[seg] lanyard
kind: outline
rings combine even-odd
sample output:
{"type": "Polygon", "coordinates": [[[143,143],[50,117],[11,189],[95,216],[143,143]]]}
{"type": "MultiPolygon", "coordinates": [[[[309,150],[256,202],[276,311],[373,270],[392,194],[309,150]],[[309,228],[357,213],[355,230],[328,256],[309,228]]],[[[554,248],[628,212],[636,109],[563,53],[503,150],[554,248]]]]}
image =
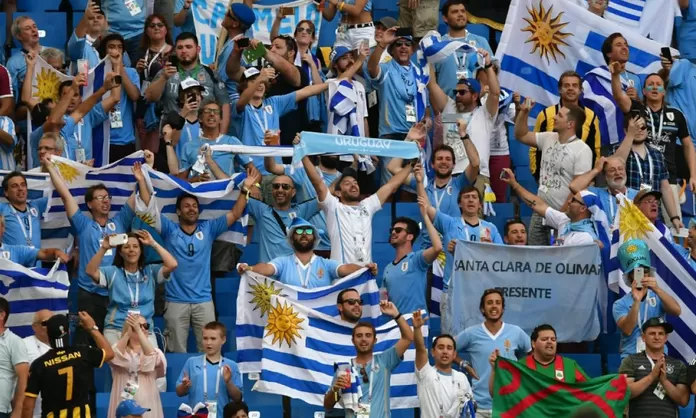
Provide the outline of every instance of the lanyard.
{"type": "MultiPolygon", "coordinates": [[[[208,402],[207,373],[207,360],[205,354],[203,357],[203,378],[204,402],[208,402]]],[[[223,362],[222,357],[218,364],[218,368],[216,376],[215,393],[215,402],[218,398],[219,389],[219,385],[222,368],[222,364],[223,362]]]]}
{"type": "MultiPolygon", "coordinates": [[[[555,377],[557,381],[565,382],[564,369],[562,357],[557,355],[554,361],[555,377]]],[[[536,371],[537,367],[537,363],[531,354],[527,356],[526,363],[527,367],[532,370],[536,371]]]]}
{"type": "Polygon", "coordinates": [[[131,308],[137,308],[139,304],[139,293],[140,285],[139,287],[140,271],[136,272],[137,277],[135,283],[135,294],[132,290],[128,282],[129,273],[123,269],[124,276],[129,293],[131,302],[131,308]]]}
{"type": "Polygon", "coordinates": [[[655,123],[653,117],[653,113],[652,111],[648,109],[651,121],[652,141],[656,141],[660,139],[662,135],[664,116],[664,107],[663,107],[660,114],[659,127],[659,132],[658,130],[656,134],[655,125],[655,123]]]}
{"type": "Polygon", "coordinates": [[[439,212],[441,204],[445,194],[450,194],[451,196],[451,191],[450,187],[452,180],[451,176],[450,179],[443,189],[442,193],[440,194],[439,195],[437,191],[438,189],[433,180],[433,193],[435,196],[436,206],[436,208],[439,212]]]}
{"type": "Polygon", "coordinates": [[[80,120],[77,125],[77,131],[76,136],[78,148],[82,148],[82,129],[84,124],[84,120],[80,120]]]}
{"type": "MultiPolygon", "coordinates": [[[[452,381],[452,387],[455,392],[455,397],[457,394],[457,389],[461,390],[461,384],[455,382],[454,374],[451,375],[452,381]]],[[[440,384],[443,390],[443,394],[446,392],[445,383],[441,381],[440,376],[436,370],[436,379],[438,383],[439,384],[440,384]]],[[[440,416],[444,416],[444,405],[443,403],[444,399],[439,399],[440,403],[439,408],[440,412],[440,416]]]]}
{"type": "Polygon", "coordinates": [[[28,246],[33,247],[33,243],[32,239],[33,233],[33,221],[31,211],[31,207],[30,209],[28,205],[26,210],[28,218],[28,235],[27,233],[27,229],[24,227],[22,219],[17,211],[11,203],[10,208],[13,213],[17,219],[19,225],[24,235],[26,242],[28,246]]]}
{"type": "Polygon", "coordinates": [[[313,255],[306,267],[303,266],[299,259],[295,255],[296,263],[296,268],[300,282],[303,288],[308,288],[312,264],[314,260],[314,256],[313,255]],[[302,271],[305,271],[304,276],[302,271]]]}
{"type": "MultiPolygon", "coordinates": [[[[370,370],[369,384],[368,395],[368,404],[371,404],[373,387],[374,377],[374,365],[371,365],[370,370]]],[[[353,367],[355,367],[355,365],[354,360],[350,360],[353,367]]],[[[367,367],[367,365],[364,366],[367,367]]]]}
{"type": "Polygon", "coordinates": [[[147,50],[145,58],[147,64],[144,72],[145,74],[145,80],[149,80],[150,69],[152,64],[156,61],[159,56],[163,53],[167,46],[166,42],[159,51],[153,56],[151,61],[149,57],[150,53],[150,49],[147,50]]]}
{"type": "MultiPolygon", "coordinates": [[[[652,159],[650,155],[649,149],[646,145],[646,156],[648,160],[649,168],[649,176],[650,184],[652,184],[653,170],[653,164],[652,159]]],[[[633,152],[634,156],[639,173],[640,179],[641,179],[641,183],[646,183],[643,181],[643,177],[642,164],[638,154],[634,151],[633,152]]]]}
{"type": "Polygon", "coordinates": [[[256,109],[253,105],[249,105],[253,108],[253,113],[258,123],[265,133],[268,129],[268,124],[266,112],[265,107],[262,102],[262,107],[261,109],[256,109]],[[259,110],[263,113],[264,118],[264,122],[262,123],[258,113],[259,110]]]}
{"type": "Polygon", "coordinates": [[[609,222],[613,222],[615,214],[615,207],[616,203],[615,202],[616,198],[607,188],[608,197],[608,201],[610,213],[609,222]]]}

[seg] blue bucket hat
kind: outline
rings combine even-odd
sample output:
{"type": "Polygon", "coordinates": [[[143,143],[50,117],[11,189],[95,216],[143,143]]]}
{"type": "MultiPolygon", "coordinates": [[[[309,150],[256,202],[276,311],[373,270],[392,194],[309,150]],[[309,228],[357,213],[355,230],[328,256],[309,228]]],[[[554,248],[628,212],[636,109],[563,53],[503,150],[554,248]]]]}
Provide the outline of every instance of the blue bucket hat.
{"type": "Polygon", "coordinates": [[[235,18],[239,20],[243,24],[248,27],[250,27],[255,23],[256,17],[252,9],[246,5],[242,3],[235,3],[231,5],[231,11],[235,18]]]}
{"type": "Polygon", "coordinates": [[[635,270],[635,268],[640,267],[651,268],[650,251],[647,245],[644,241],[636,239],[632,239],[625,242],[619,247],[618,256],[622,271],[627,274],[635,270]]]}
{"type": "Polygon", "coordinates": [[[137,403],[133,400],[123,400],[118,406],[115,412],[116,418],[122,418],[131,415],[142,415],[146,412],[152,411],[151,409],[142,407],[137,403]]]}
{"type": "Polygon", "coordinates": [[[335,64],[337,60],[338,60],[342,57],[351,52],[352,51],[348,48],[344,46],[336,46],[332,51],[330,55],[331,65],[335,64]]]}
{"type": "Polygon", "coordinates": [[[292,238],[294,234],[296,229],[301,228],[309,228],[313,229],[314,241],[314,248],[316,248],[320,242],[320,238],[319,236],[322,231],[317,228],[312,224],[306,220],[299,217],[295,217],[292,221],[291,225],[288,227],[287,234],[288,243],[292,246],[292,238]]]}

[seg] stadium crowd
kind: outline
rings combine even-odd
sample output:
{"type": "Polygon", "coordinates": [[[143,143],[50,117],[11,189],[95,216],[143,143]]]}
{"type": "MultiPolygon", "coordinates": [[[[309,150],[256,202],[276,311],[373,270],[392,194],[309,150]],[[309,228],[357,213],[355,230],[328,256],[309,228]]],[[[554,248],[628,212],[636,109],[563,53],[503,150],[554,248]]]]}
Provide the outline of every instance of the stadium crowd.
{"type": "MultiPolygon", "coordinates": [[[[234,334],[218,317],[215,296],[215,283],[220,277],[253,272],[302,289],[325,287],[366,267],[381,285],[379,310],[397,324],[401,337],[394,346],[375,354],[376,328],[363,317],[363,295],[353,288],[340,292],[336,304],[342,320],[354,325],[352,339],[357,354],[348,369],[339,368],[323,399],[326,416],[390,417],[390,375],[413,342],[420,414],[424,417],[492,416],[497,358],[509,358],[560,382],[575,383],[591,379],[575,360],[560,355],[554,324],[539,324],[530,335],[512,322],[504,322],[506,295],[497,288],[480,294],[481,323],[454,335],[449,292],[457,241],[474,241],[503,246],[607,245],[598,227],[602,215],[612,224],[624,195],[669,239],[691,267],[696,268],[696,220],[684,220],[681,207],[686,194],[696,192],[696,154],[689,127],[696,119],[694,106],[672,98],[694,91],[687,81],[672,85],[675,65],[695,65],[667,54],[661,57],[662,71],[641,77],[625,70],[632,49],[620,31],[605,38],[601,48],[611,80],[611,105],[625,115],[625,137],[612,148],[601,136],[602,116],[582,104],[583,76],[570,68],[558,78],[559,102],[539,112],[532,130],[529,121],[536,100],[500,87],[500,67],[487,38],[469,32],[466,0],[400,0],[398,18],[372,19],[373,0],[326,0],[316,4],[325,20],[341,19],[328,61],[315,48],[319,33],[311,20],[299,20],[292,36],[277,34],[292,10],[281,6],[274,17],[270,46],[254,38],[255,14],[251,0],[226,5],[215,63],[204,66],[193,14],[198,0],[151,2],[143,0],[91,0],[63,50],[42,46],[42,30],[31,18],[15,12],[10,33],[18,45],[0,68],[0,166],[5,203],[0,203],[1,258],[29,268],[57,260],[68,264],[76,295],[70,317],[41,309],[33,314],[33,335],[21,340],[6,325],[11,313],[9,301],[0,297],[0,418],[88,418],[97,414],[94,370],[108,364],[113,378],[107,418],[165,417],[159,394],[171,378],[183,403],[179,416],[249,417],[242,374],[234,360],[225,356],[223,347],[234,334]],[[198,197],[185,193],[176,199],[176,222],[160,213],[160,233],[133,227],[139,205],[158,199],[146,182],[148,169],[196,184],[242,176],[238,200],[223,216],[202,221],[198,197]],[[417,143],[422,157],[326,154],[307,156],[294,163],[274,151],[250,153],[215,150],[213,146],[298,147],[309,132],[417,143]],[[118,211],[112,211],[112,192],[101,183],[87,188],[83,207],[71,193],[56,163],[56,156],[97,168],[120,160],[144,150],[144,161],[133,165],[133,193],[118,211]],[[28,175],[45,172],[62,202],[76,241],[73,249],[41,247],[41,234],[48,198],[29,199],[28,175]],[[374,215],[392,202],[417,202],[421,218],[392,217],[388,240],[395,252],[392,263],[377,265],[373,249],[374,215]],[[468,45],[425,69],[416,57],[419,41],[437,28],[440,15],[446,26],[442,39],[468,45]],[[444,264],[441,327],[431,339],[424,336],[434,264],[444,264]],[[248,237],[258,239],[258,263],[244,263],[245,248],[218,238],[248,212],[248,237]],[[57,83],[55,97],[36,97],[36,69],[45,64],[72,78],[57,83]],[[530,221],[516,215],[497,225],[483,215],[491,201],[531,207],[530,221]],[[511,163],[512,141],[528,146],[534,191],[511,163]],[[191,356],[177,375],[167,376],[167,353],[186,353],[191,331],[201,356],[191,356]],[[84,95],[91,73],[103,60],[110,66],[101,86],[84,95]],[[94,127],[109,125],[108,160],[101,158],[94,127]],[[355,383],[360,387],[359,398],[352,404],[341,394],[355,383]],[[164,316],[163,338],[157,339],[155,319],[164,316]]],[[[626,376],[630,393],[628,417],[674,417],[696,391],[696,367],[667,352],[667,337],[675,329],[666,316],[679,317],[685,307],[654,278],[649,246],[638,238],[624,242],[617,253],[629,292],[614,301],[610,315],[621,335],[619,373],[626,376]]],[[[677,0],[685,19],[673,45],[692,61],[696,3],[677,0]]],[[[587,9],[601,17],[611,0],[586,0],[587,9]]]]}

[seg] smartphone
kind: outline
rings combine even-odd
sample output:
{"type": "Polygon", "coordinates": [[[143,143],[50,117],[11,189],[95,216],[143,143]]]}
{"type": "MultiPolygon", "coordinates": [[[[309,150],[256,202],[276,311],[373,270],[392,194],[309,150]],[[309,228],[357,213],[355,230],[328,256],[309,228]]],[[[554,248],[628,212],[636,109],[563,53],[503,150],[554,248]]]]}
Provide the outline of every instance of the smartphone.
{"type": "Polygon", "coordinates": [[[458,120],[461,117],[457,114],[449,113],[445,114],[441,114],[442,123],[445,124],[445,123],[450,124],[456,124],[458,120]]]}
{"type": "Polygon", "coordinates": [[[266,46],[261,43],[259,43],[256,48],[252,49],[247,49],[243,52],[243,56],[246,62],[251,64],[256,61],[265,56],[266,50],[266,46]]]}
{"type": "Polygon", "coordinates": [[[169,61],[169,65],[172,66],[177,67],[179,63],[178,57],[175,55],[171,55],[168,60],[169,61]]]}
{"type": "Polygon", "coordinates": [[[70,324],[74,324],[77,325],[80,323],[80,319],[78,314],[72,313],[68,313],[68,320],[70,324]]]}
{"type": "Polygon", "coordinates": [[[636,282],[636,288],[638,289],[642,289],[643,287],[642,281],[644,277],[644,268],[642,267],[638,267],[634,269],[634,273],[633,278],[634,282],[636,282]]]}
{"type": "Polygon", "coordinates": [[[117,85],[121,85],[122,81],[122,77],[121,75],[118,75],[114,76],[114,84],[117,85]]]}
{"type": "Polygon", "coordinates": [[[85,79],[82,85],[85,86],[89,83],[87,79],[89,71],[89,64],[88,60],[84,59],[78,59],[77,62],[77,73],[85,75],[85,79]]]}
{"type": "Polygon", "coordinates": [[[122,245],[128,242],[128,238],[127,234],[117,234],[109,237],[109,244],[111,247],[115,247],[121,245],[122,245]]]}
{"type": "Polygon", "coordinates": [[[196,102],[197,100],[196,94],[194,93],[188,93],[187,96],[187,102],[190,104],[192,104],[196,102]]]}
{"type": "Polygon", "coordinates": [[[661,50],[661,55],[670,61],[673,61],[671,54],[671,49],[668,47],[662,47],[661,50]]]}
{"type": "Polygon", "coordinates": [[[237,46],[241,48],[245,48],[249,47],[250,43],[250,42],[249,38],[241,38],[237,40],[237,46]]]}
{"type": "Polygon", "coordinates": [[[291,7],[281,7],[279,11],[279,13],[283,15],[284,16],[294,16],[295,14],[295,8],[291,7]]]}
{"type": "Polygon", "coordinates": [[[502,179],[507,179],[507,172],[505,171],[501,171],[499,177],[502,181],[502,179]]]}
{"type": "Polygon", "coordinates": [[[401,37],[412,36],[413,34],[412,28],[406,27],[400,27],[396,29],[395,35],[397,38],[401,37]]]}

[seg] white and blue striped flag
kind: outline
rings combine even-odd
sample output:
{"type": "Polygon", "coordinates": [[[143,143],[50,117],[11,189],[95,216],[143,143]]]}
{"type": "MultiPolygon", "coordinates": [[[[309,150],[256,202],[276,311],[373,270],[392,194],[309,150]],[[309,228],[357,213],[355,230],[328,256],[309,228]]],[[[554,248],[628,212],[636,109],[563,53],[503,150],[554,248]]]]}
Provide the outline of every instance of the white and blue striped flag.
{"type": "Polygon", "coordinates": [[[360,137],[359,124],[363,124],[363,121],[358,121],[356,105],[358,104],[358,96],[352,84],[356,81],[342,80],[330,84],[329,99],[329,111],[334,115],[330,122],[333,126],[329,129],[329,133],[360,137]]]}
{"type": "Polygon", "coordinates": [[[608,274],[608,284],[610,289],[622,295],[631,291],[630,287],[624,282],[617,254],[622,243],[630,239],[641,239],[648,245],[651,255],[651,274],[657,281],[660,288],[665,291],[677,301],[681,307],[682,311],[679,317],[669,316],[668,322],[674,326],[674,332],[669,335],[668,342],[668,349],[670,355],[689,361],[696,356],[694,349],[696,345],[696,272],[679,252],[666,229],[657,227],[650,222],[631,201],[624,196],[620,196],[620,207],[615,219],[611,250],[610,260],[605,269],[608,274]]]}
{"type": "Polygon", "coordinates": [[[9,302],[11,314],[8,319],[7,326],[16,334],[22,338],[33,334],[32,324],[34,315],[38,310],[47,309],[55,313],[67,313],[68,307],[68,290],[70,284],[65,265],[58,262],[51,269],[39,268],[29,269],[8,260],[0,259],[0,296],[4,298],[9,302]]]}
{"type": "MultiPolygon", "coordinates": [[[[109,163],[110,134],[110,122],[107,118],[103,123],[93,126],[91,134],[92,138],[92,156],[94,160],[94,167],[100,167],[109,163]]],[[[88,99],[92,94],[103,86],[106,75],[112,71],[112,65],[110,60],[107,56],[96,66],[90,69],[88,75],[87,86],[81,88],[82,96],[83,101],[88,99]]],[[[109,97],[113,92],[109,91],[101,98],[103,100],[109,97]]]]}
{"type": "MultiPolygon", "coordinates": [[[[287,298],[271,295],[268,318],[263,339],[263,349],[261,377],[254,387],[256,391],[283,395],[302,400],[311,405],[323,405],[323,399],[333,380],[335,363],[348,363],[357,354],[351,338],[354,325],[311,309],[287,298]]],[[[415,349],[413,345],[404,353],[403,360],[391,373],[390,386],[390,409],[414,408],[419,406],[415,376],[415,349]]],[[[374,347],[374,355],[393,347],[400,338],[400,331],[395,321],[391,321],[377,328],[377,342],[374,347]]],[[[403,317],[410,323],[412,314],[404,314],[403,317]]],[[[428,337],[428,327],[423,327],[424,338],[428,337]]]]}
{"type": "MultiPolygon", "coordinates": [[[[559,103],[558,79],[563,72],[573,70],[583,76],[590,70],[606,64],[601,51],[602,44],[607,36],[617,31],[617,24],[604,19],[569,1],[531,0],[512,0],[496,56],[501,66],[499,78],[502,87],[518,92],[524,97],[532,97],[537,103],[529,116],[533,118],[546,107],[559,103]]],[[[623,33],[631,49],[627,70],[636,73],[651,73],[660,69],[660,49],[663,45],[645,38],[637,33],[628,30],[623,33]]],[[[606,132],[613,144],[623,137],[623,126],[619,124],[616,132],[610,132],[605,125],[602,132],[606,132]]],[[[604,115],[598,114],[600,121],[605,120],[604,115]]]]}
{"type": "Polygon", "coordinates": [[[242,275],[237,300],[236,334],[237,358],[241,373],[261,372],[261,368],[263,331],[266,324],[268,311],[270,307],[270,295],[279,295],[302,304],[308,308],[335,318],[340,317],[337,307],[337,296],[343,290],[351,288],[356,289],[360,296],[363,304],[363,318],[376,324],[380,319],[381,313],[379,306],[379,291],[374,277],[364,268],[337,281],[330,286],[311,289],[306,289],[284,284],[280,282],[252,272],[248,272],[242,275]]]}

